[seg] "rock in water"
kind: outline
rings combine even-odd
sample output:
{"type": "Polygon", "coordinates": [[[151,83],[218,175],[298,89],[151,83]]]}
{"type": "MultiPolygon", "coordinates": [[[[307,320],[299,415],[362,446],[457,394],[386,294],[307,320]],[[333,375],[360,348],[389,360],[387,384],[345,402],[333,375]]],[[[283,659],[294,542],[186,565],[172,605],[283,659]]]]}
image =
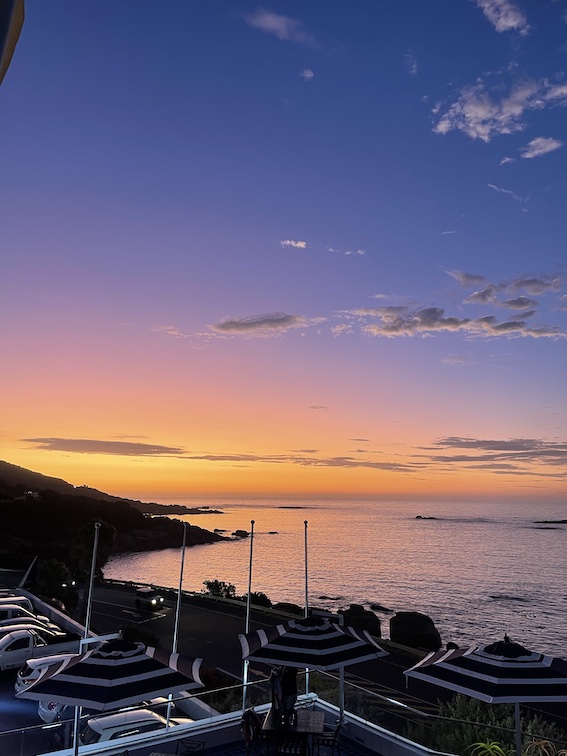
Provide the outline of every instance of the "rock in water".
{"type": "Polygon", "coordinates": [[[390,620],[390,641],[414,648],[425,649],[429,651],[435,651],[442,647],[441,638],[431,618],[418,612],[397,612],[390,620]]]}
{"type": "Polygon", "coordinates": [[[381,639],[381,626],[380,619],[371,611],[367,610],[361,605],[355,604],[351,604],[349,609],[339,611],[343,616],[345,625],[364,630],[366,630],[372,635],[381,639]]]}

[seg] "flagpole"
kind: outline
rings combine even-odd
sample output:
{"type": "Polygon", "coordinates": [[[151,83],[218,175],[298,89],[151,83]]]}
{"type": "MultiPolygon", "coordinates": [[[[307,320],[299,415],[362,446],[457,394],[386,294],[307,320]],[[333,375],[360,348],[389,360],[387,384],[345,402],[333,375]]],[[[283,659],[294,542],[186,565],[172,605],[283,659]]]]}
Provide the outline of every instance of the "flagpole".
{"type": "MultiPolygon", "coordinates": [[[[183,528],[182,549],[180,566],[179,583],[177,595],[176,608],[173,639],[172,644],[172,652],[173,654],[177,653],[179,632],[182,591],[185,558],[186,542],[187,522],[183,522],[183,528]]],[[[168,702],[166,720],[166,730],[169,726],[169,723],[173,698],[171,692],[168,697],[168,702]]]]}
{"type": "MultiPolygon", "coordinates": [[[[251,519],[250,544],[249,569],[247,598],[245,626],[245,634],[250,633],[251,594],[252,575],[253,555],[253,551],[254,529],[255,521],[251,519]]],[[[243,678],[243,685],[242,706],[243,712],[246,707],[249,664],[249,659],[244,659],[243,678]]]]}
{"type": "MultiPolygon", "coordinates": [[[[84,630],[83,639],[80,644],[80,651],[83,652],[83,647],[88,645],[84,642],[88,639],[92,612],[92,602],[98,545],[99,533],[101,526],[101,522],[95,522],[94,526],[95,530],[94,535],[90,574],[84,630]]],[[[73,752],[74,756],[78,756],[79,750],[79,729],[82,706],[75,707],[73,737],[73,752]]]]}
{"type": "MultiPolygon", "coordinates": [[[[305,602],[304,617],[307,618],[309,613],[308,575],[308,521],[304,520],[304,554],[305,576],[305,602]]],[[[306,667],[305,674],[305,693],[309,694],[309,671],[306,667]]]]}

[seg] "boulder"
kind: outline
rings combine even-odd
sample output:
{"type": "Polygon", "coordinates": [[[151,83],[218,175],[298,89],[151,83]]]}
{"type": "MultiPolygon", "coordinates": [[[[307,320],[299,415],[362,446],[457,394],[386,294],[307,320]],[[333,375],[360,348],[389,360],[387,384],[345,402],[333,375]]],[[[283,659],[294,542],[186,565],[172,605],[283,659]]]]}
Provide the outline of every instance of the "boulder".
{"type": "Polygon", "coordinates": [[[344,619],[344,624],[359,629],[366,630],[372,635],[381,639],[381,626],[380,619],[371,611],[366,609],[361,605],[355,604],[351,604],[349,608],[345,610],[339,610],[339,613],[343,615],[344,619]]]}
{"type": "Polygon", "coordinates": [[[397,612],[390,620],[390,641],[413,648],[425,649],[429,651],[435,651],[441,648],[441,637],[431,618],[418,612],[397,612]]]}

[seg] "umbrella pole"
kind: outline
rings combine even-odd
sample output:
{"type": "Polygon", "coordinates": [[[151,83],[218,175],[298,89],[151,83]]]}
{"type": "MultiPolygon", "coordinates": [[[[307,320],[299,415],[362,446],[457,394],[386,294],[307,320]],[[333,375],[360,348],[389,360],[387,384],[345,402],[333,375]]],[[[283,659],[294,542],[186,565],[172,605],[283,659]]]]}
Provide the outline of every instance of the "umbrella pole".
{"type": "MultiPolygon", "coordinates": [[[[308,575],[308,521],[304,520],[304,554],[305,576],[305,602],[304,617],[307,618],[309,613],[308,575]]],[[[306,667],[305,674],[305,693],[309,694],[309,671],[306,667]]]]}
{"type": "Polygon", "coordinates": [[[515,726],[515,736],[516,752],[517,756],[521,756],[522,750],[521,718],[520,717],[520,706],[519,702],[514,702],[515,726]]]}
{"type": "MultiPolygon", "coordinates": [[[[87,640],[89,634],[92,611],[92,602],[98,545],[99,533],[101,525],[98,521],[94,526],[95,529],[93,543],[93,548],[87,602],[83,641],[87,640]]],[[[75,707],[73,737],[73,752],[74,756],[78,756],[79,750],[79,729],[82,706],[75,707]]],[[[80,649],[82,650],[83,644],[81,642],[80,649]]]]}
{"type": "MultiPolygon", "coordinates": [[[[179,628],[183,579],[185,556],[186,540],[187,522],[183,522],[183,529],[182,550],[180,567],[179,584],[177,597],[174,630],[172,645],[172,653],[176,653],[178,645],[179,628]]],[[[171,692],[168,697],[168,702],[166,718],[166,729],[169,727],[169,723],[171,712],[173,697],[171,692]]]]}
{"type": "MultiPolygon", "coordinates": [[[[255,521],[251,519],[250,544],[249,571],[246,609],[245,628],[245,634],[250,633],[251,594],[252,573],[253,557],[253,550],[254,528],[255,521]]],[[[244,659],[243,676],[242,711],[244,711],[246,707],[247,692],[249,665],[249,659],[244,659]]]]}

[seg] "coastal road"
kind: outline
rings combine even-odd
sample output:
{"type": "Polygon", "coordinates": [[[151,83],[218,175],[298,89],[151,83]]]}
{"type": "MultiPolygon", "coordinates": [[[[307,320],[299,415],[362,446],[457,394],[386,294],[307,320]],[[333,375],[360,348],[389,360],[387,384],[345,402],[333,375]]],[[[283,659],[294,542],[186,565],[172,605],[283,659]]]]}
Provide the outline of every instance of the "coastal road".
{"type": "MultiPolygon", "coordinates": [[[[244,632],[245,624],[245,604],[235,605],[206,596],[183,597],[180,615],[178,649],[180,653],[190,656],[203,658],[203,668],[218,668],[238,680],[242,679],[242,668],[241,649],[237,634],[244,632]]],[[[172,648],[176,605],[175,600],[166,600],[163,608],[156,612],[135,608],[135,589],[129,586],[104,584],[95,587],[93,601],[92,628],[97,632],[103,634],[134,627],[143,639],[154,637],[163,649],[172,648]]],[[[251,620],[252,630],[276,624],[282,620],[254,611],[251,620]]]]}
{"type": "MultiPolygon", "coordinates": [[[[205,596],[184,597],[180,615],[179,652],[191,656],[203,657],[203,668],[216,668],[241,682],[243,669],[238,634],[244,632],[245,618],[245,606],[231,604],[205,596]]],[[[130,626],[156,637],[164,649],[171,648],[175,615],[175,601],[167,601],[163,610],[155,613],[136,609],[134,589],[128,586],[105,584],[95,588],[93,607],[93,629],[101,633],[111,632],[130,626]]],[[[347,679],[354,684],[369,689],[382,696],[394,698],[409,706],[431,714],[437,711],[437,692],[442,699],[446,691],[436,689],[432,697],[431,686],[412,680],[411,690],[407,691],[406,680],[403,671],[413,665],[422,655],[411,656],[391,651],[386,658],[349,667],[346,673],[347,679]]],[[[253,611],[251,617],[251,630],[276,625],[281,619],[259,611],[253,611]]],[[[270,672],[264,665],[250,665],[250,679],[262,679],[270,672]]]]}

